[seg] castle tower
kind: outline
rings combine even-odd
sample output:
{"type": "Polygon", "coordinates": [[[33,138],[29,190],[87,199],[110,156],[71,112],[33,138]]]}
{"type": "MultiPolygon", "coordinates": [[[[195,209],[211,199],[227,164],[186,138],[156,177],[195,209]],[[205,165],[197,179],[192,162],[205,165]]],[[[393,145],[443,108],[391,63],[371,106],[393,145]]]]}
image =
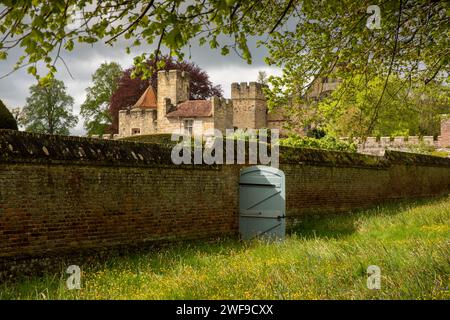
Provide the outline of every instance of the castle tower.
{"type": "Polygon", "coordinates": [[[189,83],[190,79],[188,73],[178,70],[163,71],[158,72],[157,104],[158,112],[158,119],[164,118],[166,113],[165,107],[165,100],[170,99],[171,104],[175,106],[179,103],[185,101],[189,99],[189,83]]]}
{"type": "Polygon", "coordinates": [[[245,83],[232,83],[231,88],[231,97],[233,105],[233,126],[239,128],[245,129],[246,128],[263,128],[267,127],[267,106],[266,99],[263,93],[261,84],[255,82],[245,83]]]}
{"type": "Polygon", "coordinates": [[[336,90],[339,85],[342,81],[339,79],[335,78],[321,77],[322,78],[317,78],[310,88],[308,92],[306,94],[306,98],[311,99],[315,99],[317,100],[332,93],[335,89],[336,90]]]}

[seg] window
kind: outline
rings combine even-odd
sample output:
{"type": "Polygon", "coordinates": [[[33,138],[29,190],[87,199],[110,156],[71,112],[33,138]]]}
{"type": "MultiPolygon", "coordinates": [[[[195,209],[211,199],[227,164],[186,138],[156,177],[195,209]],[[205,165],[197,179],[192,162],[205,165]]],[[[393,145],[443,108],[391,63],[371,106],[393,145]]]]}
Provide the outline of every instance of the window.
{"type": "Polygon", "coordinates": [[[193,120],[191,119],[186,119],[188,120],[184,120],[184,130],[185,134],[187,134],[192,135],[193,129],[193,120]]]}
{"type": "Polygon", "coordinates": [[[132,131],[132,135],[139,135],[140,133],[140,128],[133,128],[132,131]]]}

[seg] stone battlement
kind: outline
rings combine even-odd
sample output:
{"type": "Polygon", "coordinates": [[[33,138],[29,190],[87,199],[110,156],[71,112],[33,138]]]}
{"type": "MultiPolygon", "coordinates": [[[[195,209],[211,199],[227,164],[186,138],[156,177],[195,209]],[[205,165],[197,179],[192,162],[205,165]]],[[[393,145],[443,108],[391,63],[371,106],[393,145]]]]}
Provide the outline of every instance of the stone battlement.
{"type": "Polygon", "coordinates": [[[218,97],[214,96],[210,98],[210,102],[211,101],[213,105],[217,105],[223,107],[232,107],[232,101],[233,100],[220,97],[218,97]]]}
{"type": "Polygon", "coordinates": [[[388,137],[366,137],[365,139],[357,138],[349,138],[345,137],[339,139],[342,141],[358,144],[358,152],[375,155],[383,155],[386,150],[410,151],[416,146],[422,146],[439,149],[446,149],[450,148],[450,115],[442,114],[440,134],[436,139],[432,136],[410,136],[406,137],[402,136],[388,137]]]}
{"type": "Polygon", "coordinates": [[[267,127],[267,106],[265,97],[263,91],[263,85],[256,82],[243,82],[241,83],[232,83],[231,88],[231,98],[233,102],[233,126],[237,128],[254,128],[254,129],[267,127]]]}
{"type": "Polygon", "coordinates": [[[354,142],[360,144],[364,143],[367,146],[394,146],[400,144],[417,145],[421,143],[428,145],[433,146],[438,144],[439,140],[434,140],[434,136],[425,136],[421,137],[417,136],[410,136],[406,137],[402,136],[398,136],[394,137],[368,137],[363,140],[359,138],[350,138],[344,137],[339,140],[350,142],[354,142]]]}
{"type": "Polygon", "coordinates": [[[358,138],[349,138],[345,137],[340,139],[341,141],[357,143],[358,147],[358,152],[363,153],[377,155],[384,155],[385,150],[389,150],[408,151],[415,146],[426,146],[434,148],[443,148],[445,147],[443,143],[444,140],[442,136],[439,136],[437,140],[432,136],[410,136],[406,137],[402,136],[398,136],[394,137],[368,137],[364,139],[358,138]]]}
{"type": "Polygon", "coordinates": [[[159,71],[158,72],[158,77],[161,76],[172,77],[181,79],[186,80],[188,80],[190,77],[189,73],[179,70],[161,70],[159,71]]]}
{"type": "Polygon", "coordinates": [[[259,83],[255,82],[242,82],[240,83],[232,83],[231,86],[231,97],[233,100],[236,99],[258,99],[265,100],[265,97],[263,93],[263,85],[259,83]]]}

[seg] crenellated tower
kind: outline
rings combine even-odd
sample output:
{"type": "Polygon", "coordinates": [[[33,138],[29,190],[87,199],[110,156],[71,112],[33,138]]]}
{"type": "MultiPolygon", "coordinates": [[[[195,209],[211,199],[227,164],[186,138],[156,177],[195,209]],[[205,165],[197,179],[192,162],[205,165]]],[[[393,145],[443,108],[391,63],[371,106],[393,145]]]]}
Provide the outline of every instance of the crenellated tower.
{"type": "Polygon", "coordinates": [[[190,86],[190,78],[188,73],[178,70],[163,71],[158,71],[157,106],[157,124],[158,132],[172,132],[177,129],[179,125],[166,117],[167,113],[176,109],[178,103],[189,100],[190,86]]]}
{"type": "Polygon", "coordinates": [[[239,128],[245,129],[246,128],[263,128],[267,127],[267,106],[266,99],[263,92],[263,85],[259,83],[253,82],[248,83],[245,82],[241,83],[232,83],[231,88],[231,97],[233,105],[233,126],[239,128]]]}

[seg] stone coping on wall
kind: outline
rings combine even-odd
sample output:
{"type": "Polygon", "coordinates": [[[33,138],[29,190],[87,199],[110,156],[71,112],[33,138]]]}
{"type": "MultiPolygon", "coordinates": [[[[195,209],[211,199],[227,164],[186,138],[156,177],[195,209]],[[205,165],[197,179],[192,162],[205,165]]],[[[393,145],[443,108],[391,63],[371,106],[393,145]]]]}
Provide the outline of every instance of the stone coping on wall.
{"type": "MultiPolygon", "coordinates": [[[[0,133],[0,162],[29,162],[62,163],[119,166],[140,166],[173,165],[171,158],[171,147],[159,144],[144,143],[116,140],[102,140],[83,137],[63,136],[31,133],[2,129],[0,133]]],[[[341,166],[381,168],[395,164],[442,166],[450,166],[450,159],[395,151],[387,151],[384,157],[365,155],[361,154],[326,150],[284,147],[280,147],[280,164],[307,164],[329,166],[341,166]]],[[[197,165],[182,165],[183,168],[216,168],[219,166],[197,165]]]]}
{"type": "Polygon", "coordinates": [[[388,166],[388,164],[383,157],[374,156],[348,152],[314,149],[304,148],[280,147],[280,163],[291,164],[308,164],[328,166],[362,167],[382,168],[388,166]]]}
{"type": "Polygon", "coordinates": [[[450,166],[450,158],[446,158],[442,157],[427,155],[414,153],[402,152],[390,150],[386,150],[384,157],[390,164],[417,165],[426,166],[450,166]]]}
{"type": "Polygon", "coordinates": [[[109,141],[82,137],[53,135],[29,133],[4,129],[0,131],[0,162],[43,162],[56,163],[61,162],[65,163],[69,162],[77,164],[112,165],[117,165],[134,166],[159,164],[164,165],[171,165],[171,150],[161,145],[119,141],[109,141]]]}

